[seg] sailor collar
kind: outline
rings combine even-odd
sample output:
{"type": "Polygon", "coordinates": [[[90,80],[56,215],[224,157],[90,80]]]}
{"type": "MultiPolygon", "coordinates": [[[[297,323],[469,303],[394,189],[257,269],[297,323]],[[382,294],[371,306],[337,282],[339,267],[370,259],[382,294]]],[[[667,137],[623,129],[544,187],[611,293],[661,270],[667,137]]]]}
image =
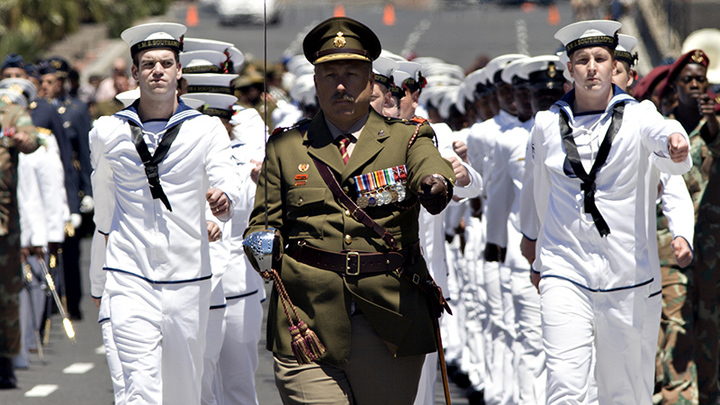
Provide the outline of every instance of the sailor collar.
{"type": "MultiPolygon", "coordinates": [[[[575,89],[574,88],[553,105],[550,110],[554,112],[558,112],[562,109],[566,112],[569,118],[570,122],[574,122],[576,116],[583,115],[575,113],[574,109],[575,93],[575,89]]],[[[612,115],[612,112],[615,105],[621,102],[628,103],[636,103],[637,101],[616,85],[613,85],[614,94],[604,111],[597,111],[603,113],[603,118],[607,115],[612,115]]]]}
{"type": "MultiPolygon", "coordinates": [[[[179,100],[177,109],[167,122],[165,129],[166,130],[188,119],[201,115],[203,114],[186,105],[182,100],[179,100]]],[[[139,99],[131,105],[117,113],[114,116],[133,122],[141,128],[144,128],[136,109],[139,104],[139,99]]]]}

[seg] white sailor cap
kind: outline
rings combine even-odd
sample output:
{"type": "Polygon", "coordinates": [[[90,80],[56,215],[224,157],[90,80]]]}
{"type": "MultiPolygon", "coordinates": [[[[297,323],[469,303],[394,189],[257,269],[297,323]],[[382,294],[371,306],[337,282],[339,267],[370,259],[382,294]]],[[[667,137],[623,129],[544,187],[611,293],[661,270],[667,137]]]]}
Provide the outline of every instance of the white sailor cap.
{"type": "Polygon", "coordinates": [[[563,77],[568,81],[572,83],[574,80],[571,75],[569,70],[567,68],[568,63],[570,63],[570,61],[566,52],[564,51],[563,51],[558,54],[560,65],[565,69],[561,72],[563,73],[563,77]]]}
{"type": "Polygon", "coordinates": [[[419,64],[424,68],[430,65],[438,64],[442,64],[447,63],[441,59],[434,57],[418,57],[411,60],[414,62],[419,64]]]}
{"type": "MultiPolygon", "coordinates": [[[[507,65],[516,60],[525,58],[529,57],[527,55],[519,54],[505,54],[497,57],[493,59],[486,65],[484,69],[487,80],[488,85],[491,86],[497,83],[503,82],[501,75],[503,70],[507,65]]],[[[510,84],[509,82],[506,83],[510,84]]]]}
{"type": "Polygon", "coordinates": [[[409,62],[398,62],[398,67],[394,74],[395,78],[395,85],[401,88],[406,85],[412,92],[423,88],[426,84],[421,72],[422,67],[419,63],[407,61],[409,62]]]}
{"type": "Polygon", "coordinates": [[[450,64],[446,63],[439,63],[435,64],[431,64],[423,65],[422,72],[424,77],[428,78],[435,76],[441,76],[450,77],[462,81],[465,77],[465,72],[463,68],[457,65],[450,64]]]}
{"type": "Polygon", "coordinates": [[[129,28],[121,33],[121,38],[131,46],[131,55],[135,55],[139,52],[144,50],[158,48],[168,48],[180,52],[183,50],[183,46],[182,35],[186,32],[186,28],[183,24],[164,22],[158,22],[139,25],[129,28]]]}
{"type": "Polygon", "coordinates": [[[380,56],[386,57],[393,60],[397,62],[403,62],[408,60],[402,56],[399,55],[385,49],[382,49],[381,52],[380,56]]]}
{"type": "Polygon", "coordinates": [[[196,98],[194,98],[190,95],[185,94],[180,96],[181,100],[189,107],[193,109],[197,110],[203,106],[204,105],[204,101],[196,98]]]}
{"type": "Polygon", "coordinates": [[[236,74],[228,74],[204,73],[202,74],[187,74],[182,76],[187,80],[187,93],[218,93],[222,94],[233,95],[234,91],[232,81],[239,76],[236,74]]]}
{"type": "Polygon", "coordinates": [[[440,104],[438,110],[440,116],[444,119],[450,118],[450,110],[453,105],[457,107],[459,95],[460,86],[447,86],[444,88],[444,92],[440,100],[440,104]]]}
{"type": "Polygon", "coordinates": [[[183,52],[206,51],[204,50],[216,51],[225,54],[226,58],[225,61],[230,62],[228,66],[227,71],[231,73],[238,73],[241,69],[242,65],[244,62],[244,56],[242,52],[229,42],[198,38],[183,38],[183,52]]]}
{"type": "Polygon", "coordinates": [[[427,87],[420,95],[418,99],[418,104],[425,106],[426,108],[430,107],[434,108],[439,109],[441,102],[442,98],[444,97],[448,87],[446,86],[436,86],[434,87],[427,87]]]}
{"type": "Polygon", "coordinates": [[[133,104],[136,100],[140,98],[140,87],[136,87],[135,89],[126,91],[116,95],[115,98],[122,103],[125,108],[133,104]]]}
{"type": "Polygon", "coordinates": [[[312,105],[317,105],[316,93],[313,76],[311,73],[297,77],[289,91],[290,97],[297,102],[307,106],[312,105]]]}
{"type": "Polygon", "coordinates": [[[554,37],[562,43],[569,57],[576,50],[589,47],[604,46],[614,50],[618,42],[617,33],[623,24],[616,21],[608,20],[588,20],[574,23],[566,26],[557,31],[554,37]]]}
{"type": "Polygon", "coordinates": [[[523,63],[525,63],[529,58],[519,58],[507,64],[505,68],[500,73],[502,81],[506,83],[511,84],[514,86],[520,86],[526,84],[526,80],[518,76],[518,72],[523,63]]]}
{"type": "Polygon", "coordinates": [[[618,43],[615,49],[615,59],[626,62],[631,68],[634,66],[637,61],[637,52],[634,52],[635,47],[638,45],[638,40],[634,37],[629,35],[623,34],[618,34],[618,43]]]}
{"type": "MultiPolygon", "coordinates": [[[[200,111],[207,115],[220,117],[229,120],[233,114],[233,105],[237,102],[237,97],[228,94],[208,93],[201,92],[191,94],[189,98],[200,100],[204,103],[200,111]]],[[[180,97],[185,103],[184,95],[180,97]]]]}
{"type": "Polygon", "coordinates": [[[287,68],[289,72],[293,74],[297,77],[299,77],[305,74],[310,74],[314,73],[314,66],[306,59],[304,55],[294,55],[287,63],[287,68]]]}
{"type": "Polygon", "coordinates": [[[394,71],[398,68],[398,63],[395,61],[387,57],[380,55],[376,60],[372,62],[373,70],[375,77],[375,81],[383,85],[388,89],[394,84],[393,75],[394,71]]]}
{"type": "Polygon", "coordinates": [[[222,74],[231,73],[235,73],[235,64],[227,54],[212,50],[200,50],[198,51],[184,52],[180,54],[180,62],[182,66],[182,70],[183,74],[198,73],[218,73],[222,74]]]}
{"type": "Polygon", "coordinates": [[[0,94],[3,98],[7,97],[12,103],[26,107],[35,100],[37,93],[35,86],[27,79],[15,78],[9,78],[0,80],[0,94]]]}
{"type": "Polygon", "coordinates": [[[455,77],[448,76],[444,75],[436,75],[434,76],[426,77],[426,87],[449,86],[459,86],[462,82],[462,80],[455,77]]]}
{"type": "Polygon", "coordinates": [[[562,73],[564,72],[565,66],[561,64],[559,55],[542,55],[526,59],[519,67],[516,74],[521,78],[528,81],[529,86],[533,88],[548,88],[546,89],[562,88],[565,82],[565,78],[562,73]]]}

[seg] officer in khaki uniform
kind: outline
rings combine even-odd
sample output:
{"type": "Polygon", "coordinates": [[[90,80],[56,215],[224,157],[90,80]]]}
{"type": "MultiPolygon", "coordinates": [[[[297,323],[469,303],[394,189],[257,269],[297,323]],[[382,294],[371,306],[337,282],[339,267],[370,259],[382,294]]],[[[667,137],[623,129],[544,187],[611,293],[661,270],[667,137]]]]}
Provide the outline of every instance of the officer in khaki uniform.
{"type": "Polygon", "coordinates": [[[8,389],[16,387],[12,356],[17,355],[21,347],[19,315],[19,300],[18,295],[22,287],[20,247],[20,224],[16,189],[18,182],[17,169],[19,152],[30,153],[38,149],[37,132],[27,111],[19,105],[14,104],[7,94],[1,94],[0,99],[0,268],[0,389],[8,389]]]}
{"type": "Polygon", "coordinates": [[[278,230],[276,244],[285,248],[274,266],[298,316],[317,336],[326,349],[314,362],[294,357],[288,318],[275,288],[270,300],[266,347],[274,352],[276,383],[285,404],[327,403],[340,404],[413,404],[425,354],[436,350],[430,299],[419,287],[429,276],[418,246],[418,202],[435,215],[443,209],[452,193],[454,177],[452,168],[439,154],[433,143],[434,133],[427,123],[384,118],[369,107],[373,78],[370,62],[378,57],[381,47],[376,35],[362,23],[341,16],[322,22],[306,36],[303,46],[305,55],[315,66],[315,85],[321,110],[313,119],[283,131],[278,131],[270,138],[246,237],[265,229],[265,211],[267,206],[267,225],[278,230]],[[319,168],[327,166],[348,197],[359,204],[370,217],[393,236],[397,248],[357,220],[357,215],[340,203],[321,176],[319,168]],[[350,133],[355,141],[346,146],[338,140],[350,133]]]}

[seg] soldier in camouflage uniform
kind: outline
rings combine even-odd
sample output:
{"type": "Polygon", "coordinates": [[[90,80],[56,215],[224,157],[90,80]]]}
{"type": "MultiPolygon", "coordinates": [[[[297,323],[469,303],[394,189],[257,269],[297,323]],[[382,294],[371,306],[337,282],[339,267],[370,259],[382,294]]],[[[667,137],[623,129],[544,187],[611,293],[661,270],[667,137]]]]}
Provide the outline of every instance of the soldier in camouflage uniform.
{"type": "Polygon", "coordinates": [[[37,149],[38,145],[36,130],[27,111],[21,106],[13,104],[9,94],[0,94],[0,122],[2,129],[0,136],[0,389],[16,388],[16,381],[13,370],[12,356],[18,353],[20,348],[19,302],[18,294],[22,287],[21,270],[19,213],[16,193],[18,152],[29,153],[37,149]]]}
{"type": "MultiPolygon", "coordinates": [[[[702,50],[692,50],[679,58],[669,70],[668,76],[662,84],[661,96],[673,88],[677,93],[678,105],[669,116],[680,122],[689,134],[693,167],[684,177],[694,204],[696,216],[694,256],[694,265],[683,271],[670,269],[667,274],[663,274],[663,287],[672,281],[675,286],[673,295],[667,302],[675,307],[676,348],[670,357],[672,363],[690,373],[694,372],[691,357],[696,368],[700,404],[716,404],[720,396],[720,387],[718,383],[718,360],[720,356],[720,275],[717,270],[717,261],[720,254],[720,175],[714,155],[720,154],[720,140],[717,136],[720,126],[714,110],[715,102],[707,93],[708,82],[706,76],[709,59],[702,50]],[[693,340],[692,358],[689,346],[681,351],[678,346],[687,339],[693,340]]],[[[695,403],[689,401],[677,403],[695,403]]]]}

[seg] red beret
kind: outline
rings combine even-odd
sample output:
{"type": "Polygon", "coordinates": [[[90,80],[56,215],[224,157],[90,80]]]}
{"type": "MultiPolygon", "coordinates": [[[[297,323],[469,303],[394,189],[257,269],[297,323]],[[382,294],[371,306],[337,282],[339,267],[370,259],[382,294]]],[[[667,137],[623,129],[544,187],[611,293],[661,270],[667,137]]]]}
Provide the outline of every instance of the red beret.
{"type": "Polygon", "coordinates": [[[660,85],[660,97],[664,96],[665,92],[669,90],[669,86],[674,86],[676,78],[682,69],[688,64],[693,63],[701,65],[707,68],[709,64],[709,58],[701,49],[694,49],[680,56],[671,66],[667,76],[660,85]]]}
{"type": "Polygon", "coordinates": [[[650,98],[655,88],[667,75],[670,69],[671,65],[662,65],[655,68],[637,82],[633,88],[633,93],[635,98],[640,101],[650,98]]]}

